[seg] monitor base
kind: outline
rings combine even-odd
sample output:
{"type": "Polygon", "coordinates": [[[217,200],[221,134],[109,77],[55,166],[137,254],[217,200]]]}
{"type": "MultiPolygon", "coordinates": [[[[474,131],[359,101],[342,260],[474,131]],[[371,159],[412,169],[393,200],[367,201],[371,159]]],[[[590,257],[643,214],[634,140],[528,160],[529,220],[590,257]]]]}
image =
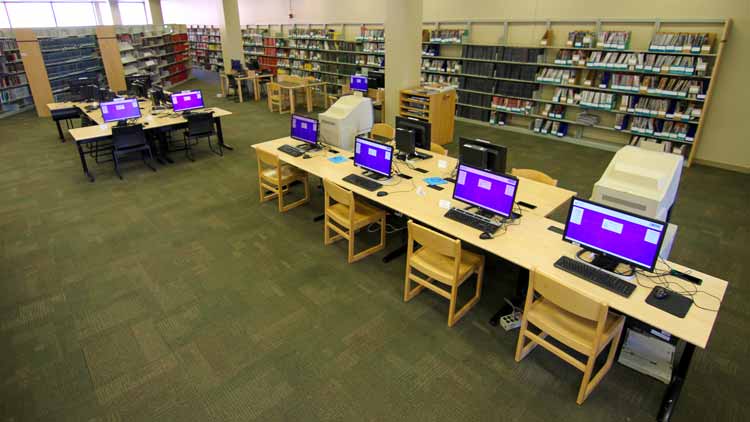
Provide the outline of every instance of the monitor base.
{"type": "Polygon", "coordinates": [[[295,147],[298,149],[305,152],[316,151],[320,150],[323,148],[318,144],[314,144],[304,143],[297,146],[295,147]]]}
{"type": "Polygon", "coordinates": [[[391,178],[380,174],[369,171],[365,171],[362,173],[362,177],[363,176],[376,181],[381,181],[388,180],[391,178]]]}

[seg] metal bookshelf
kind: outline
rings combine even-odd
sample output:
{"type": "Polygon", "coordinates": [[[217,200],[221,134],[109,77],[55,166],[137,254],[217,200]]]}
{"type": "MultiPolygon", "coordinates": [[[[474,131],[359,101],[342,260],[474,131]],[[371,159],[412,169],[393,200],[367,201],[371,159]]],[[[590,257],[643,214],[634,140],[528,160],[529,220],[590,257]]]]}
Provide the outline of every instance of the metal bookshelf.
{"type": "Polygon", "coordinates": [[[8,117],[14,114],[29,110],[33,107],[33,99],[30,90],[19,48],[15,38],[13,34],[0,31],[0,118],[8,117]]]}
{"type": "Polygon", "coordinates": [[[189,26],[187,30],[190,47],[190,53],[193,63],[193,67],[215,72],[222,72],[224,67],[221,43],[220,29],[212,26],[189,26]]]}
{"type": "Polygon", "coordinates": [[[103,87],[107,85],[102,59],[100,53],[96,35],[91,27],[78,34],[55,33],[51,30],[48,34],[38,36],[39,45],[53,96],[54,102],[66,101],[70,99],[69,86],[71,81],[82,78],[88,78],[103,87]]]}
{"type": "Polygon", "coordinates": [[[183,25],[143,26],[117,27],[117,35],[119,47],[125,78],[147,75],[151,78],[152,83],[170,87],[177,85],[190,79],[191,59],[189,50],[187,28],[183,25]]]}

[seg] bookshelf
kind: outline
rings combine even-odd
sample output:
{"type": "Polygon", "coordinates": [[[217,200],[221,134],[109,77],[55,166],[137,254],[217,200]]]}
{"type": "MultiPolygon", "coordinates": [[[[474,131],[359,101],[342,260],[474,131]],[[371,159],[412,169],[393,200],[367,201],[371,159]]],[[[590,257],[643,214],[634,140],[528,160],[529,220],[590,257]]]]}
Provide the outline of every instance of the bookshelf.
{"type": "Polygon", "coordinates": [[[39,45],[52,93],[54,102],[61,102],[70,100],[69,84],[72,80],[80,78],[89,78],[95,81],[101,86],[107,85],[102,58],[100,54],[97,38],[93,28],[87,28],[84,33],[76,34],[54,34],[52,30],[47,34],[37,36],[39,45]]]}
{"type": "Polygon", "coordinates": [[[175,86],[184,82],[190,78],[190,56],[187,29],[185,25],[169,25],[157,26],[149,25],[147,26],[117,27],[117,36],[121,62],[123,66],[125,78],[146,75],[150,76],[152,84],[160,84],[166,88],[175,86]]]}
{"type": "Polygon", "coordinates": [[[447,83],[457,87],[458,95],[457,120],[480,122],[497,128],[519,130],[567,141],[612,150],[629,143],[649,142],[656,143],[667,152],[684,154],[687,166],[692,163],[700,140],[700,133],[710,100],[730,22],[726,20],[675,21],[655,20],[619,21],[597,20],[589,23],[578,21],[538,21],[536,34],[528,35],[530,22],[500,21],[473,25],[483,42],[474,42],[471,23],[453,23],[449,32],[441,22],[439,33],[449,36],[435,36],[435,29],[423,43],[422,80],[447,83]],[[514,35],[514,23],[521,35],[514,35]]]}
{"type": "Polygon", "coordinates": [[[426,89],[422,88],[408,89],[400,91],[399,111],[400,116],[417,119],[431,123],[431,142],[441,145],[444,145],[453,141],[454,126],[455,122],[454,118],[456,103],[456,93],[455,89],[449,87],[440,89],[426,89]]]}
{"type": "Polygon", "coordinates": [[[10,32],[0,31],[0,118],[8,117],[14,114],[28,110],[33,107],[33,100],[29,86],[19,47],[14,34],[10,32]]]}
{"type": "Polygon", "coordinates": [[[221,42],[221,37],[219,28],[212,26],[200,26],[196,25],[187,27],[188,40],[190,45],[190,51],[193,67],[215,72],[223,72],[224,67],[221,42]]]}

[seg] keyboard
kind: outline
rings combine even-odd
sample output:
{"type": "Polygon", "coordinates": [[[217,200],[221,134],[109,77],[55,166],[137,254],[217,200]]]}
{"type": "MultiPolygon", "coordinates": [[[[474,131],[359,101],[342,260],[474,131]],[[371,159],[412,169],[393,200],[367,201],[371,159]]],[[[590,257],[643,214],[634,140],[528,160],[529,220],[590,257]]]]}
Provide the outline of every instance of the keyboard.
{"type": "Polygon", "coordinates": [[[305,153],[290,145],[286,144],[283,145],[279,147],[278,146],[278,150],[294,157],[299,157],[303,155],[305,153]]]}
{"type": "Polygon", "coordinates": [[[501,226],[501,224],[496,223],[487,218],[459,208],[453,207],[444,216],[450,219],[487,233],[494,234],[501,226]]]}
{"type": "Polygon", "coordinates": [[[622,296],[628,298],[635,289],[636,285],[621,279],[613,275],[598,269],[578,260],[565,256],[563,256],[555,262],[554,266],[565,271],[622,296]]]}
{"type": "Polygon", "coordinates": [[[380,189],[383,185],[380,183],[375,181],[356,174],[350,174],[342,179],[347,182],[355,185],[369,191],[374,191],[380,189]]]}

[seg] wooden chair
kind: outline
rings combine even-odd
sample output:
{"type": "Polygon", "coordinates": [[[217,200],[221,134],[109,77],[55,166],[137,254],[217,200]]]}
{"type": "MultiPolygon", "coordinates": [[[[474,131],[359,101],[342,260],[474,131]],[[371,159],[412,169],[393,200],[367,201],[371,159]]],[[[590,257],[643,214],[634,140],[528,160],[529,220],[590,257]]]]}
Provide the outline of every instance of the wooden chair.
{"type": "Polygon", "coordinates": [[[392,141],[395,139],[395,128],[388,124],[382,123],[377,123],[372,126],[371,135],[374,136],[378,136],[389,139],[392,141]]]}
{"type": "Polygon", "coordinates": [[[274,113],[274,106],[277,106],[279,113],[285,113],[291,111],[288,107],[285,111],[284,105],[289,103],[285,90],[281,88],[279,84],[275,82],[269,82],[267,88],[267,97],[269,110],[274,113]]]}
{"type": "Polygon", "coordinates": [[[609,313],[608,306],[560,284],[552,278],[537,271],[531,270],[528,291],[514,360],[518,362],[539,344],[584,373],[577,399],[578,405],[582,404],[612,366],[625,320],[624,316],[609,313]],[[582,362],[546,340],[548,335],[585,356],[587,361],[582,362]],[[611,346],[604,366],[592,377],[594,366],[598,356],[611,342],[611,346]],[[539,329],[540,333],[532,333],[529,329],[529,323],[539,329]],[[535,293],[541,296],[534,301],[535,293]],[[527,337],[530,341],[526,345],[527,337]]]}
{"type": "Polygon", "coordinates": [[[446,149],[440,145],[438,144],[431,143],[430,148],[431,151],[437,154],[442,155],[447,155],[448,153],[446,149]]]}
{"type": "Polygon", "coordinates": [[[460,240],[450,238],[410,221],[408,221],[408,246],[405,281],[404,301],[407,302],[420,293],[425,287],[450,300],[447,326],[451,327],[475,305],[480,299],[485,260],[483,255],[479,255],[462,249],[460,240]],[[473,274],[477,274],[477,282],[474,296],[460,310],[456,310],[458,288],[473,274]],[[421,244],[420,248],[414,251],[414,242],[421,244]],[[414,269],[428,278],[423,278],[419,275],[414,273],[414,269]],[[411,282],[418,283],[417,287],[411,289],[411,282]],[[439,284],[449,286],[450,290],[443,289],[439,284]]]}
{"type": "Polygon", "coordinates": [[[294,167],[281,163],[277,156],[260,150],[256,150],[258,165],[258,170],[260,197],[260,203],[278,198],[278,212],[286,212],[303,204],[309,202],[310,196],[308,174],[294,167]],[[283,197],[289,190],[290,185],[296,181],[302,182],[304,186],[305,197],[291,204],[285,205],[283,197]]]}
{"type": "Polygon", "coordinates": [[[558,180],[553,178],[546,174],[542,172],[536,170],[530,169],[521,169],[513,168],[511,172],[512,175],[522,177],[533,180],[553,186],[557,186],[558,180]]]}
{"type": "Polygon", "coordinates": [[[353,192],[345,189],[325,179],[323,181],[325,193],[324,204],[325,208],[324,221],[324,244],[329,245],[343,238],[348,241],[348,263],[352,263],[381,250],[385,248],[386,222],[386,212],[364,203],[355,201],[353,192]],[[374,246],[355,254],[355,236],[356,232],[375,222],[380,223],[380,243],[374,246]],[[336,233],[331,237],[331,231],[336,233]]]}

